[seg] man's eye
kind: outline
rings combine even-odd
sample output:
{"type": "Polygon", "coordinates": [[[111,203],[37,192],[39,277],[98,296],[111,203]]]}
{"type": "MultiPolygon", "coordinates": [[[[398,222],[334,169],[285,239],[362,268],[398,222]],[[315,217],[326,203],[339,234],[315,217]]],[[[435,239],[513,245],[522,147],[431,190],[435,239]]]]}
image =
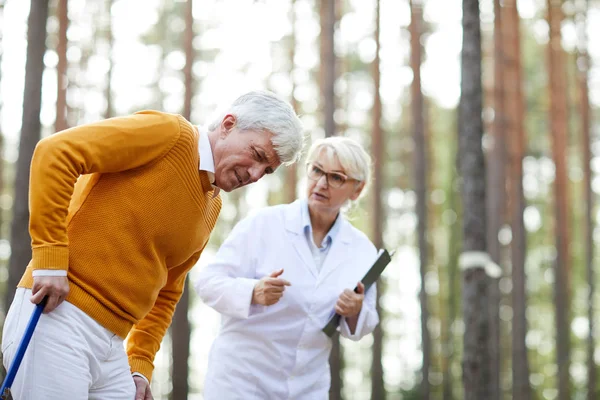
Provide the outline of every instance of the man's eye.
{"type": "Polygon", "coordinates": [[[320,175],[324,172],[322,170],[315,166],[313,166],[313,172],[320,175]]]}
{"type": "Polygon", "coordinates": [[[254,149],[254,153],[255,157],[258,161],[261,161],[262,158],[259,153],[256,149],[254,149]]]}

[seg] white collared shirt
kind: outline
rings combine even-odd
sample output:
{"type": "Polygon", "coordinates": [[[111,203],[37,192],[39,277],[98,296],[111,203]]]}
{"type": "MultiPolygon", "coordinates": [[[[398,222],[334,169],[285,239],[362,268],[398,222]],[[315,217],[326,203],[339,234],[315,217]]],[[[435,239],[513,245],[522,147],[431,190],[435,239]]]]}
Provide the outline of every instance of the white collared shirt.
{"type": "Polygon", "coordinates": [[[211,183],[215,183],[215,168],[213,154],[212,150],[206,129],[199,126],[197,127],[199,135],[198,150],[200,158],[199,170],[208,172],[208,176],[211,183]]]}

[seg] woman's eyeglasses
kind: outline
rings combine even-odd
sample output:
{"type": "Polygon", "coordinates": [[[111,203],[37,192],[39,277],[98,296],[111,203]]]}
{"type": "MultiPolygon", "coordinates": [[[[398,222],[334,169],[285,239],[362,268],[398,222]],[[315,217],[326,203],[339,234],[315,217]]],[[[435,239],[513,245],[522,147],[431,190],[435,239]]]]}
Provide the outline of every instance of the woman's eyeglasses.
{"type": "Polygon", "coordinates": [[[316,165],[312,163],[307,163],[307,174],[308,178],[312,180],[317,181],[325,174],[327,183],[330,187],[338,188],[342,186],[349,180],[355,180],[347,177],[343,174],[336,172],[327,172],[323,170],[316,165]]]}

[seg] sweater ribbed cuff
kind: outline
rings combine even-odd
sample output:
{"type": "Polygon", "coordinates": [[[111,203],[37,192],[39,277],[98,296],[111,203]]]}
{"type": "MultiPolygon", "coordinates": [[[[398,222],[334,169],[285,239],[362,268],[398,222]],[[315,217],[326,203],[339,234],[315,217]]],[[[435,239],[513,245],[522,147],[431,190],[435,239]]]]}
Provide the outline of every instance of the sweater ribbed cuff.
{"type": "Polygon", "coordinates": [[[39,269],[54,270],[68,270],[69,260],[69,250],[67,246],[45,246],[32,249],[32,269],[35,270],[39,269]]]}
{"type": "Polygon", "coordinates": [[[129,357],[129,363],[132,374],[135,372],[141,374],[148,379],[149,382],[151,382],[154,366],[152,362],[151,362],[146,359],[135,357],[129,357]]]}

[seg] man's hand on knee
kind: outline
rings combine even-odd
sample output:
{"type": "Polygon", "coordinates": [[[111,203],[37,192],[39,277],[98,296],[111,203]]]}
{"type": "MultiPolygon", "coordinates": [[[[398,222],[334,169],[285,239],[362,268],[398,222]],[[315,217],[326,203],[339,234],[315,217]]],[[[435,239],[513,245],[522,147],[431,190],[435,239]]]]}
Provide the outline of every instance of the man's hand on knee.
{"type": "Polygon", "coordinates": [[[64,301],[69,292],[69,283],[67,277],[57,276],[38,276],[33,278],[34,282],[32,289],[32,293],[31,302],[35,304],[40,303],[46,295],[48,298],[46,305],[44,309],[44,313],[48,313],[52,311],[64,301]]]}
{"type": "Polygon", "coordinates": [[[142,377],[138,376],[133,377],[136,387],[136,391],[135,400],[153,400],[153,397],[151,393],[151,389],[149,384],[147,380],[142,377]]]}

